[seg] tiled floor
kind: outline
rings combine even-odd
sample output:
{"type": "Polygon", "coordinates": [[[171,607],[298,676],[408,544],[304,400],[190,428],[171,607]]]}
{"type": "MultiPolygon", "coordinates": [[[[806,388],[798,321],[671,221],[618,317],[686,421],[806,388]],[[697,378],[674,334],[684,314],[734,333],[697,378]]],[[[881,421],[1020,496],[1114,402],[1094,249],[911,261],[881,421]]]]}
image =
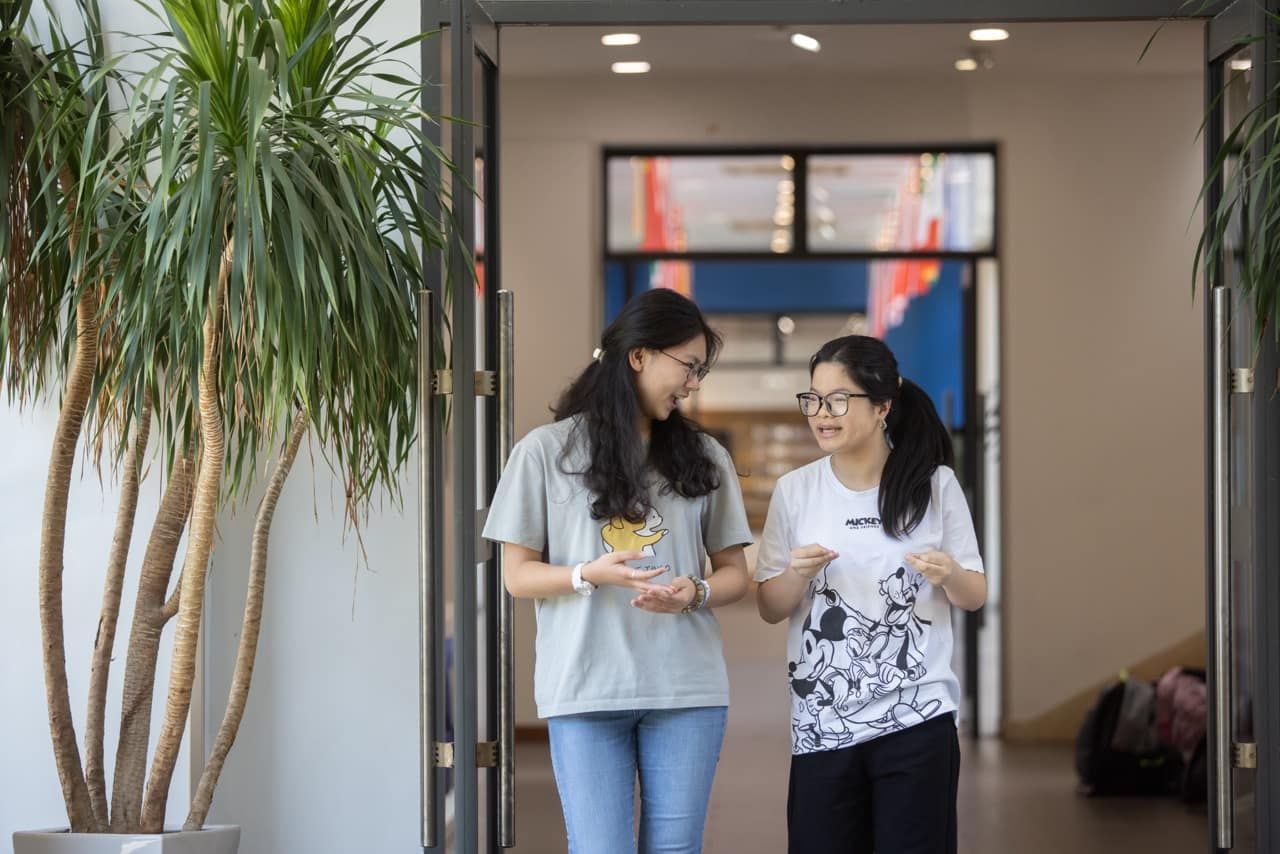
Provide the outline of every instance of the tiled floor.
{"type": "MultiPolygon", "coordinates": [[[[1070,749],[1064,746],[1015,746],[989,741],[961,741],[964,754],[960,787],[960,850],[966,854],[1143,854],[1201,854],[1207,850],[1207,820],[1203,810],[1191,810],[1166,800],[1090,800],[1075,794],[1070,749]]],[[[704,850],[709,854],[761,854],[785,851],[785,803],[788,760],[787,711],[780,691],[785,629],[765,625],[746,604],[719,611],[724,632],[733,694],[727,737],[712,799],[704,850]]],[[[518,758],[517,838],[519,854],[553,854],[565,851],[563,826],[545,744],[522,744],[518,758]]]]}

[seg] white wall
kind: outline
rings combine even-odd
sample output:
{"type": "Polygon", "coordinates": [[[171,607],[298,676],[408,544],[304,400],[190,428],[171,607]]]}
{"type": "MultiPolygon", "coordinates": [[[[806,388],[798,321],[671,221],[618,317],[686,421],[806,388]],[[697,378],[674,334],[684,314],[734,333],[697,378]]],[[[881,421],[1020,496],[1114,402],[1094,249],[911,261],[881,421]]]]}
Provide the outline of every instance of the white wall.
{"type": "MultiPolygon", "coordinates": [[[[1102,78],[1078,74],[986,74],[880,78],[857,76],[779,80],[750,75],[589,79],[514,79],[503,82],[503,285],[517,292],[519,433],[547,420],[545,404],[588,358],[600,335],[600,156],[604,144],[867,144],[994,141],[999,145],[1005,487],[1006,720],[1030,720],[1101,678],[1186,638],[1203,625],[1202,331],[1188,292],[1194,237],[1187,227],[1203,165],[1196,135],[1202,116],[1200,75],[1162,75],[1139,69],[1102,78]],[[1134,609],[1158,596],[1160,620],[1136,619],[1134,609]]],[[[520,720],[532,722],[528,691],[522,688],[520,720]]],[[[530,644],[528,612],[522,612],[521,649],[530,644]]]]}
{"type": "MultiPolygon", "coordinates": [[[[6,846],[14,830],[67,826],[66,812],[54,762],[45,698],[39,617],[37,605],[38,560],[45,485],[57,414],[54,406],[40,406],[23,416],[6,403],[0,405],[0,434],[4,449],[0,461],[0,553],[3,557],[0,585],[0,765],[0,847],[6,846]]],[[[102,600],[103,576],[113,535],[119,493],[114,484],[79,465],[72,484],[68,512],[63,596],[67,667],[74,722],[83,760],[84,731],[90,664],[102,600]]],[[[119,728],[119,703],[139,568],[159,500],[158,480],[152,477],[141,490],[111,673],[105,732],[105,765],[110,783],[119,728]]],[[[187,752],[184,744],[170,790],[168,821],[179,824],[185,819],[189,793],[187,752]]],[[[163,635],[152,721],[152,747],[162,720],[169,668],[172,625],[163,635]]]]}
{"type": "MultiPolygon", "coordinates": [[[[374,515],[363,532],[368,564],[361,561],[354,537],[342,535],[342,489],[316,454],[317,474],[304,446],[280,500],[272,536],[262,629],[252,688],[240,734],[223,772],[211,819],[243,825],[241,854],[274,854],[278,852],[412,851],[417,849],[418,781],[418,634],[415,481],[407,480],[408,513],[388,507],[374,515]]],[[[206,612],[206,733],[211,744],[224,710],[240,628],[255,503],[223,517],[206,612]]]]}

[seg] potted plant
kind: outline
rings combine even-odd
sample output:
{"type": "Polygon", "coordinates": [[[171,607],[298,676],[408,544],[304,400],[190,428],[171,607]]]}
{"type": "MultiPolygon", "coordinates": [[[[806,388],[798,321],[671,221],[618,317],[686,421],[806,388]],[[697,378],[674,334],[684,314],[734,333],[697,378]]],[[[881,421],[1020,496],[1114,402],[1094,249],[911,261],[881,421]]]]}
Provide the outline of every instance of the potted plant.
{"type": "Polygon", "coordinates": [[[57,187],[45,179],[36,195],[51,211],[18,274],[0,280],[0,363],[22,402],[56,393],[62,399],[47,488],[40,560],[40,606],[51,734],[71,831],[15,834],[15,851],[122,851],[121,839],[152,835],[156,851],[235,851],[238,829],[203,830],[216,785],[245,709],[261,620],[272,514],[301,443],[309,435],[345,480],[347,518],[356,526],[372,495],[386,488],[392,495],[415,438],[416,387],[415,294],[425,287],[422,252],[443,247],[447,194],[441,177],[453,168],[423,133],[418,73],[398,69],[393,54],[425,37],[417,34],[396,45],[370,42],[359,34],[385,0],[160,0],[167,31],[138,49],[154,66],[129,80],[127,106],[113,112],[101,85],[119,66],[98,56],[55,103],[75,101],[78,110],[44,111],[50,129],[75,111],[81,151],[95,144],[94,157],[68,158],[57,187]],[[190,706],[205,586],[220,510],[249,491],[269,461],[270,471],[255,521],[247,596],[230,697],[182,830],[175,833],[164,810],[190,706]],[[62,555],[72,466],[81,442],[119,469],[123,494],[108,569],[92,672],[83,761],[72,723],[61,624],[62,555]],[[102,743],[106,688],[140,480],[147,469],[163,480],[163,497],[145,551],[126,657],[120,735],[109,799],[102,743]],[[161,629],[175,621],[163,724],[149,756],[151,714],[161,629]],[[45,284],[43,288],[16,288],[21,275],[45,284]],[[186,546],[175,582],[177,551],[185,533],[186,546]]]}

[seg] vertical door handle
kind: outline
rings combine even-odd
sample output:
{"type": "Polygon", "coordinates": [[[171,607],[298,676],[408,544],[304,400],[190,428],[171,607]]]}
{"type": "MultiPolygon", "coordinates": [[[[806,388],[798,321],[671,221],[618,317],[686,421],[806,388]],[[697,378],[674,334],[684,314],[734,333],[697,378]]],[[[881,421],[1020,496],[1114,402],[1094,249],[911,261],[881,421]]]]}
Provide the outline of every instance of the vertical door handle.
{"type": "MultiPolygon", "coordinates": [[[[514,601],[506,589],[504,580],[505,564],[501,547],[498,551],[498,654],[499,658],[498,737],[498,846],[504,848],[514,847],[514,810],[515,806],[514,771],[514,703],[513,648],[514,601]]],[[[514,329],[513,292],[502,290],[497,293],[498,303],[498,452],[500,465],[504,468],[513,446],[514,430],[514,329]]]]}
{"type": "Polygon", "coordinates": [[[441,532],[434,480],[438,473],[434,471],[432,432],[436,427],[432,417],[434,408],[433,369],[436,324],[434,295],[426,290],[419,290],[417,299],[418,319],[417,389],[419,543],[418,548],[419,623],[421,844],[423,848],[435,848],[439,841],[440,816],[437,807],[436,694],[439,678],[437,667],[439,647],[436,614],[439,591],[433,550],[436,538],[441,532]]]}
{"type": "Polygon", "coordinates": [[[1229,325],[1231,314],[1231,294],[1228,288],[1215,286],[1212,290],[1212,454],[1213,558],[1211,592],[1213,652],[1211,713],[1216,721],[1209,747],[1211,761],[1216,772],[1214,790],[1211,794],[1217,848],[1233,848],[1234,812],[1231,744],[1232,738],[1232,685],[1233,681],[1232,636],[1232,594],[1230,556],[1230,497],[1229,484],[1230,462],[1229,428],[1230,424],[1229,325]]]}

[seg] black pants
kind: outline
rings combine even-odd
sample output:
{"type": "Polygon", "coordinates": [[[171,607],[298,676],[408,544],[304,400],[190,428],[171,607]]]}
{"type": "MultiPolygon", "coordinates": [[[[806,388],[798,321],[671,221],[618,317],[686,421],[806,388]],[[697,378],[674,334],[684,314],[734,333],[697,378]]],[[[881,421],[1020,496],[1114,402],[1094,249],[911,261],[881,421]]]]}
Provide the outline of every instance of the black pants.
{"type": "Polygon", "coordinates": [[[792,756],[788,801],[788,854],[954,854],[957,850],[956,803],[960,758],[955,718],[950,713],[849,748],[792,756]]]}

